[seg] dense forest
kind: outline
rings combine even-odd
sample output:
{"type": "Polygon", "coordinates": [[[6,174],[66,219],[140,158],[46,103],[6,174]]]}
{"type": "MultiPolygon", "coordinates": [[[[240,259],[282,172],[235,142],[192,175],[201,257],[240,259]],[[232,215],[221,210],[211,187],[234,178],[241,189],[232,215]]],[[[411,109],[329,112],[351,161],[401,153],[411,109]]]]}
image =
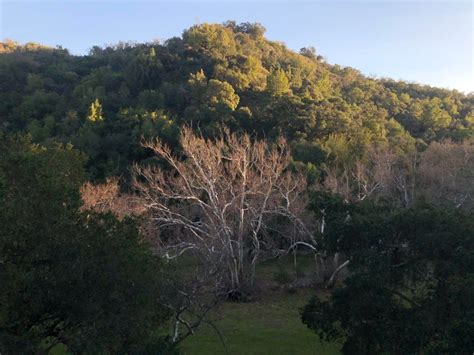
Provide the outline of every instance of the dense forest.
{"type": "Polygon", "coordinates": [[[267,40],[262,24],[227,22],[223,24],[199,24],[162,43],[121,43],[104,47],[94,46],[86,56],[74,56],[65,49],[7,40],[0,43],[0,256],[0,294],[0,353],[47,353],[51,350],[75,353],[178,353],[183,342],[205,323],[213,324],[208,316],[224,302],[247,302],[273,291],[258,270],[267,260],[293,260],[294,274],[289,275],[277,261],[274,280],[284,289],[312,288],[315,296],[300,310],[302,322],[326,341],[337,343],[342,353],[473,353],[474,251],[474,95],[402,81],[369,78],[353,68],[330,64],[311,46],[296,53],[279,42],[267,40]],[[312,266],[302,272],[298,259],[309,260],[312,266]]]}
{"type": "Polygon", "coordinates": [[[125,174],[131,162],[143,160],[149,156],[140,146],[140,138],[157,136],[176,148],[180,126],[186,124],[198,128],[207,136],[215,135],[223,125],[233,130],[271,139],[283,134],[291,143],[294,160],[318,165],[328,160],[341,159],[352,161],[363,158],[371,146],[387,146],[395,150],[423,149],[431,142],[446,139],[460,141],[472,136],[474,124],[474,97],[459,92],[388,80],[376,80],[365,77],[355,69],[328,64],[313,48],[302,48],[299,53],[292,52],[283,44],[265,39],[263,26],[256,24],[229,22],[223,25],[203,24],[186,29],[181,38],[171,38],[163,44],[155,43],[137,44],[123,43],[103,48],[94,46],[87,56],[72,56],[63,48],[49,48],[36,44],[2,43],[0,47],[1,122],[0,129],[5,133],[28,132],[36,143],[49,144],[53,141],[71,143],[89,156],[87,168],[92,179],[103,179],[108,176],[125,174]]]}

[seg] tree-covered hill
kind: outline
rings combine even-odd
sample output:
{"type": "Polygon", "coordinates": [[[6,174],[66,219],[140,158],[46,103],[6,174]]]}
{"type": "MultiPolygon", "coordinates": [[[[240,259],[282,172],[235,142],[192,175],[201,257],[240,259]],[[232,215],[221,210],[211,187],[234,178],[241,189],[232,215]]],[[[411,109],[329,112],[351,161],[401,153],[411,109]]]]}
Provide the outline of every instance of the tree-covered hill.
{"type": "Polygon", "coordinates": [[[158,136],[176,148],[179,128],[185,124],[198,128],[206,135],[213,135],[224,126],[271,139],[280,135],[286,136],[291,144],[294,158],[305,163],[321,163],[328,159],[357,159],[363,157],[371,147],[381,146],[400,151],[422,149],[432,141],[447,139],[460,141],[472,136],[474,129],[474,95],[398,81],[371,79],[352,68],[329,64],[312,48],[302,48],[298,54],[290,50],[284,44],[267,40],[264,36],[265,30],[261,24],[228,22],[221,24],[206,24],[196,25],[184,31],[181,37],[172,38],[162,43],[121,43],[105,47],[93,47],[87,56],[72,56],[63,48],[50,48],[32,43],[23,45],[10,41],[0,43],[0,133],[29,132],[37,143],[47,144],[55,141],[70,142],[89,156],[88,168],[91,178],[100,179],[110,175],[125,174],[131,162],[146,159],[148,154],[140,145],[140,137],[158,136]]]}

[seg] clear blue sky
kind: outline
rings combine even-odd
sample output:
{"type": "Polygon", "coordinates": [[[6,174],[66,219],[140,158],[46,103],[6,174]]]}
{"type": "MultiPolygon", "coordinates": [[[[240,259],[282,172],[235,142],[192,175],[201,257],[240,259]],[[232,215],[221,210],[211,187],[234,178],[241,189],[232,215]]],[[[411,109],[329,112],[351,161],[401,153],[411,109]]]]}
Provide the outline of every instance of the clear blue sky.
{"type": "Polygon", "coordinates": [[[356,68],[368,75],[413,81],[465,91],[474,91],[473,62],[473,6],[471,1],[347,1],[343,2],[325,1],[302,2],[288,1],[193,1],[145,1],[141,2],[104,0],[88,1],[16,1],[0,0],[0,39],[12,38],[21,42],[34,41],[49,45],[61,45],[75,54],[85,54],[91,46],[124,41],[147,41],[181,35],[182,30],[196,23],[209,22],[221,22],[228,20],[260,22],[267,28],[267,38],[284,42],[291,48],[297,50],[305,46],[312,46],[330,62],[356,68]]]}

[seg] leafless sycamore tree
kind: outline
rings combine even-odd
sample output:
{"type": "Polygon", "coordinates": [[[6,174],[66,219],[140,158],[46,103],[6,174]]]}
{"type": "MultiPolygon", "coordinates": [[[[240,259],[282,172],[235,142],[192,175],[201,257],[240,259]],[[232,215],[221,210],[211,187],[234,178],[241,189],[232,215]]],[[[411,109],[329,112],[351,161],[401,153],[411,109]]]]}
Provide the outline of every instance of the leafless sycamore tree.
{"type": "Polygon", "coordinates": [[[349,201],[362,201],[366,199],[381,198],[387,198],[402,206],[409,206],[413,201],[415,197],[415,175],[417,159],[416,152],[395,152],[385,147],[374,147],[367,152],[366,156],[353,162],[354,163],[341,171],[333,166],[327,166],[325,170],[326,176],[324,183],[324,187],[331,192],[339,194],[349,201]]]}
{"type": "Polygon", "coordinates": [[[434,142],[422,153],[418,170],[418,177],[420,193],[426,197],[429,201],[439,205],[444,205],[471,210],[474,206],[474,142],[467,140],[461,143],[456,143],[448,140],[443,142],[434,142]]]}
{"type": "Polygon", "coordinates": [[[157,139],[143,142],[143,146],[152,150],[156,155],[167,163],[169,167],[134,165],[134,185],[143,202],[149,217],[161,232],[159,248],[160,253],[169,258],[174,258],[188,252],[214,266],[214,272],[218,270],[226,275],[228,292],[237,292],[245,285],[253,285],[256,267],[263,250],[273,250],[285,237],[294,245],[304,245],[315,249],[315,242],[302,217],[304,213],[306,183],[302,175],[289,170],[290,152],[284,139],[280,139],[272,146],[263,141],[253,140],[247,135],[237,135],[224,131],[219,138],[211,140],[195,134],[188,128],[183,128],[180,139],[182,156],[178,157],[173,154],[170,148],[157,139]],[[293,225],[297,237],[280,234],[270,227],[275,218],[284,219],[293,225]]]}

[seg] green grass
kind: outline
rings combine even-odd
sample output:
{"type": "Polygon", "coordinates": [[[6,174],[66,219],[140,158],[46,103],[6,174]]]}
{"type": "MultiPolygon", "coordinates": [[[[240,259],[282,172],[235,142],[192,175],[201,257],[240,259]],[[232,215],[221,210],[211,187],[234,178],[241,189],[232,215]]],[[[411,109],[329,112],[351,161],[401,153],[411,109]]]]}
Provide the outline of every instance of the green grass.
{"type": "MultiPolygon", "coordinates": [[[[291,280],[294,280],[295,274],[295,269],[293,255],[265,261],[258,265],[256,275],[258,280],[266,284],[275,282],[276,274],[284,270],[285,270],[291,280]]],[[[298,276],[305,276],[314,275],[315,271],[315,265],[313,255],[299,255],[297,258],[297,269],[301,275],[298,276]]]]}
{"type": "Polygon", "coordinates": [[[250,303],[225,303],[211,317],[223,336],[226,346],[226,350],[223,346],[218,335],[209,325],[202,326],[196,333],[185,340],[181,348],[182,352],[187,355],[200,354],[243,354],[247,355],[266,354],[277,355],[282,354],[340,354],[340,345],[336,344],[321,343],[318,337],[301,322],[299,309],[307,303],[314,291],[308,290],[300,290],[296,293],[290,294],[286,292],[278,291],[271,295],[250,303]]]}
{"type": "MultiPolygon", "coordinates": [[[[317,291],[310,289],[298,289],[293,293],[284,290],[291,281],[284,285],[275,280],[277,273],[284,269],[293,279],[295,274],[293,258],[289,256],[264,262],[257,267],[257,282],[264,284],[266,288],[254,301],[245,303],[231,302],[223,303],[210,315],[210,319],[220,332],[225,344],[225,349],[219,336],[210,325],[204,324],[199,328],[194,335],[190,336],[181,344],[180,349],[184,355],[215,354],[244,355],[295,355],[304,354],[325,355],[340,354],[341,344],[322,343],[316,334],[310,330],[301,322],[300,310],[317,291]]],[[[311,275],[314,271],[314,259],[310,256],[298,256],[298,263],[304,275],[311,275]]],[[[62,355],[68,353],[63,347],[59,346],[50,351],[50,355],[62,355]]],[[[193,264],[193,260],[184,260],[185,266],[191,268],[193,264]]]]}

